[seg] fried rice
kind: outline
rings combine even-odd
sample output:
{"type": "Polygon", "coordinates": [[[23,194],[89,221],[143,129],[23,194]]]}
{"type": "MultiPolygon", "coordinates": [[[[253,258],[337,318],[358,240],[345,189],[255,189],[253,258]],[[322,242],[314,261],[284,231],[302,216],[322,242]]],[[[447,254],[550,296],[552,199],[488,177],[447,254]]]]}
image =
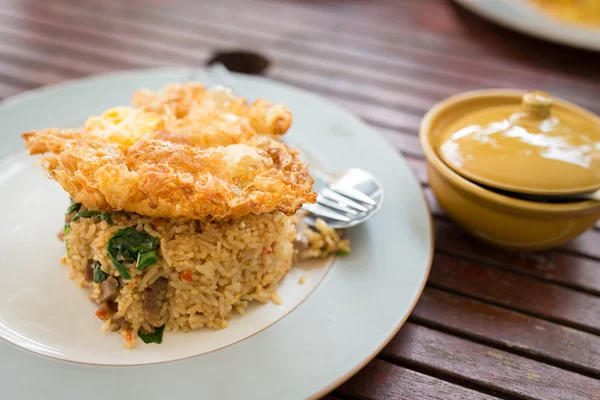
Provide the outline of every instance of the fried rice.
{"type": "Polygon", "coordinates": [[[276,292],[277,285],[296,261],[349,251],[349,243],[320,219],[315,230],[306,227],[299,210],[304,203],[315,203],[317,195],[311,187],[314,181],[299,153],[281,140],[292,122],[291,112],[284,106],[259,99],[251,104],[224,88],[207,89],[198,83],[168,85],[160,92],[142,90],[133,95],[133,107],[115,107],[88,119],[84,126],[75,130],[51,128],[22,134],[31,155],[41,155],[40,164],[74,199],[66,212],[64,229],[59,236],[66,242],[67,251],[65,261],[78,285],[89,290],[91,300],[98,305],[96,314],[103,322],[102,329],[122,333],[128,348],[135,347],[138,338],[147,343],[161,343],[164,331],[188,331],[204,327],[224,329],[234,314],[244,314],[250,302],[281,302],[276,292]]]}
{"type": "MultiPolygon", "coordinates": [[[[80,286],[90,290],[90,299],[99,305],[96,314],[103,322],[102,329],[122,333],[127,348],[135,347],[138,337],[160,330],[185,332],[204,327],[215,329],[227,328],[228,321],[235,313],[244,315],[250,301],[280,303],[276,291],[277,285],[297,260],[349,252],[349,241],[341,239],[337,232],[320,220],[316,232],[299,224],[303,232],[297,232],[297,216],[287,216],[281,212],[258,215],[250,215],[230,221],[205,221],[180,219],[156,219],[129,213],[114,213],[108,221],[97,216],[78,218],[69,223],[76,213],[72,212],[66,215],[67,225],[64,236],[67,249],[66,263],[71,270],[71,277],[80,286]],[[125,280],[111,261],[107,246],[111,236],[130,227],[158,239],[157,249],[158,262],[142,270],[137,269],[134,262],[126,265],[131,279],[125,280]],[[104,280],[95,283],[94,266],[104,273],[104,280]]],[[[90,212],[82,207],[78,213],[90,212]]]]}

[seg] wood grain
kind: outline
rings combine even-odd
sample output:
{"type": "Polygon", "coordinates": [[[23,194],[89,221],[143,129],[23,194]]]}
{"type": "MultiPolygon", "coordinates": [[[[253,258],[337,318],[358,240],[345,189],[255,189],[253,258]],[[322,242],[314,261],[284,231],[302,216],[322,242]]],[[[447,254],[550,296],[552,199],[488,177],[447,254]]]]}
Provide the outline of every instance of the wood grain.
{"type": "MultiPolygon", "coordinates": [[[[403,53],[400,57],[382,60],[380,55],[390,56],[390,51],[377,51],[375,56],[364,52],[373,51],[371,47],[356,49],[346,41],[329,43],[321,37],[317,43],[305,34],[297,35],[285,35],[282,41],[281,32],[270,34],[265,32],[265,27],[245,29],[243,25],[225,26],[220,25],[210,18],[210,7],[203,7],[201,15],[191,17],[181,13],[176,17],[170,17],[170,13],[153,14],[145,9],[135,13],[134,18],[141,14],[148,15],[144,20],[139,22],[123,16],[125,8],[122,2],[113,3],[109,2],[100,7],[93,3],[87,3],[81,9],[74,7],[72,3],[67,6],[61,6],[54,3],[47,10],[55,10],[54,18],[60,17],[64,18],[68,17],[80,19],[87,29],[97,26],[101,29],[103,25],[98,23],[98,18],[111,26],[111,35],[119,33],[127,38],[139,35],[141,40],[149,35],[151,39],[169,44],[176,47],[183,42],[193,40],[197,48],[209,39],[213,45],[229,46],[236,45],[255,46],[260,43],[262,48],[268,48],[270,53],[277,58],[289,58],[289,54],[307,56],[322,48],[317,58],[332,58],[330,53],[340,53],[333,57],[343,61],[349,56],[347,64],[356,64],[357,59],[361,61],[375,57],[378,64],[395,60],[396,64],[392,63],[390,72],[398,76],[400,71],[409,78],[413,72],[418,74],[412,82],[430,81],[453,81],[464,79],[478,85],[489,86],[489,81],[473,81],[482,69],[480,64],[472,73],[469,67],[445,62],[445,58],[455,56],[442,53],[428,53],[422,56],[420,48],[412,48],[411,52],[417,52],[420,57],[409,57],[403,53]],[[94,7],[111,14],[109,19],[94,12],[94,7]],[[450,79],[436,79],[437,74],[453,74],[450,79]],[[455,76],[456,71],[470,71],[466,76],[455,76]],[[438,70],[426,69],[433,65],[445,68],[438,70]],[[182,32],[179,26],[190,27],[182,32]],[[200,29],[204,35],[193,34],[200,29]],[[252,37],[252,44],[246,42],[248,37],[252,37]],[[414,60],[406,66],[406,59],[414,60]],[[397,70],[404,67],[410,70],[397,70]],[[427,57],[436,57],[435,61],[427,57]]],[[[538,73],[528,77],[532,84],[545,74],[538,73]]],[[[580,94],[577,100],[592,108],[597,107],[599,103],[587,104],[580,94]]],[[[485,64],[486,60],[477,60],[467,59],[460,62],[485,64]]],[[[515,82],[499,82],[494,86],[514,86],[515,82]]],[[[363,75],[372,75],[373,64],[365,65],[370,71],[363,75]]],[[[496,63],[490,63],[496,72],[499,67],[496,63]]],[[[38,23],[49,23],[48,19],[44,22],[37,16],[38,23]]],[[[20,18],[18,14],[12,13],[11,17],[20,18]]],[[[542,85],[540,89],[551,90],[542,85]]],[[[518,72],[512,71],[511,76],[518,72]]],[[[381,71],[380,64],[377,71],[381,71]]],[[[457,93],[458,88],[452,92],[457,93]]]]}
{"type": "MultiPolygon", "coordinates": [[[[514,86],[526,81],[533,85],[542,85],[551,84],[555,90],[563,91],[566,85],[582,86],[578,99],[582,101],[583,90],[591,86],[583,83],[581,77],[572,77],[563,73],[570,68],[587,69],[575,63],[563,60],[562,68],[551,72],[545,66],[533,64],[527,69],[521,68],[520,64],[505,58],[489,56],[484,58],[464,57],[454,52],[431,51],[428,47],[402,43],[398,40],[391,42],[358,46],[355,40],[337,40],[325,34],[319,34],[320,43],[312,44],[313,49],[323,49],[336,55],[351,54],[365,58],[373,58],[379,61],[394,61],[413,67],[418,64],[427,71],[456,79],[477,80],[481,85],[497,81],[496,86],[514,86]],[[554,85],[559,82],[563,85],[554,85]]],[[[154,14],[150,22],[163,25],[174,24],[187,24],[191,28],[198,27],[198,23],[203,23],[203,29],[207,28],[206,24],[211,22],[211,7],[202,6],[202,12],[192,17],[176,10],[154,14]]],[[[233,16],[233,23],[237,32],[243,32],[251,37],[272,34],[265,25],[278,19],[272,17],[273,7],[269,7],[269,14],[262,13],[262,19],[249,27],[247,21],[239,21],[239,16],[233,16]]],[[[440,19],[428,13],[422,16],[420,21],[409,20],[405,21],[406,26],[415,29],[431,20],[433,30],[439,27],[440,19]]],[[[304,29],[293,35],[285,35],[282,42],[289,46],[314,38],[304,29]]],[[[281,42],[281,30],[290,31],[287,19],[276,31],[281,42]]],[[[594,91],[590,91],[590,101],[598,104],[594,91]]],[[[121,7],[118,12],[122,13],[125,3],[110,4],[121,7]]],[[[190,9],[194,9],[193,3],[189,3],[190,9]]],[[[302,23],[310,23],[308,19],[302,23]]],[[[109,4],[116,1],[110,0],[109,4]]]]}
{"type": "MultiPolygon", "coordinates": [[[[431,46],[417,46],[410,38],[419,36],[415,35],[413,30],[425,27],[423,23],[432,20],[433,26],[428,28],[441,28],[439,15],[443,15],[444,20],[450,21],[454,11],[441,3],[435,7],[443,14],[426,12],[422,9],[413,10],[421,15],[402,18],[404,14],[398,13],[392,17],[395,22],[403,21],[406,32],[402,35],[396,36],[395,41],[374,41],[369,34],[358,38],[359,43],[367,41],[369,45],[355,46],[364,51],[369,51],[378,55],[385,54],[398,54],[406,58],[407,54],[425,55],[434,56],[438,59],[458,60],[469,65],[477,65],[481,72],[491,71],[490,76],[506,75],[521,78],[528,78],[539,79],[540,77],[551,76],[556,80],[556,74],[541,66],[525,69],[510,59],[491,57],[476,59],[470,54],[466,56],[456,52],[445,53],[432,51],[431,46]],[[384,45],[386,52],[381,51],[384,45]],[[406,35],[411,31],[413,35],[406,35]]],[[[282,15],[285,19],[276,18],[279,5],[262,2],[251,2],[258,5],[258,10],[255,10],[255,25],[248,25],[251,21],[242,18],[253,12],[233,15],[224,4],[198,6],[197,2],[185,1],[188,13],[183,13],[181,9],[160,10],[160,14],[154,11],[155,22],[168,23],[169,18],[178,17],[172,21],[179,23],[187,22],[192,23],[198,23],[205,15],[209,18],[219,17],[219,14],[210,14],[217,7],[221,7],[221,13],[228,13],[228,17],[232,19],[232,24],[226,28],[237,29],[252,28],[253,32],[246,33],[261,35],[271,31],[270,27],[274,25],[275,32],[280,33],[283,29],[290,30],[290,24],[296,23],[299,29],[305,29],[307,24],[316,29],[320,29],[319,37],[329,41],[331,33],[339,35],[339,31],[349,31],[347,24],[339,23],[337,32],[331,29],[331,18],[339,15],[337,9],[335,15],[327,16],[328,22],[325,26],[316,22],[324,16],[319,15],[329,10],[324,9],[309,18],[300,17],[306,8],[294,13],[294,18],[291,22],[286,14],[282,15]],[[269,7],[269,14],[261,13],[260,8],[261,3],[263,8],[269,7]],[[203,11],[191,17],[188,12],[193,10],[203,11]]],[[[120,12],[137,3],[147,5],[149,1],[137,2],[119,3],[113,0],[103,3],[118,7],[120,12]]],[[[581,77],[574,78],[558,75],[564,82],[582,86],[581,77]]],[[[151,15],[146,9],[135,14],[151,15]]],[[[385,18],[391,17],[389,13],[378,16],[385,18]]],[[[353,43],[357,42],[357,35],[353,35],[353,43]]],[[[108,8],[104,7],[104,13],[109,13],[108,8]]],[[[225,1],[231,5],[237,3],[230,1],[225,1]]],[[[462,66],[459,70],[470,70],[462,66]]],[[[360,12],[365,13],[364,6],[360,12]]],[[[92,3],[88,0],[87,7],[92,3]]]]}
{"type": "Polygon", "coordinates": [[[436,287],[448,289],[452,291],[484,300],[488,302],[557,322],[573,327],[595,333],[600,333],[600,297],[575,291],[556,285],[544,282],[497,268],[484,266],[466,259],[458,258],[437,253],[435,257],[428,282],[436,287]]]}
{"type": "Polygon", "coordinates": [[[417,325],[407,323],[385,349],[383,354],[397,360],[433,369],[438,372],[504,393],[530,399],[550,400],[554,399],[587,400],[600,395],[598,381],[578,374],[567,371],[503,351],[494,349],[417,325]]]}
{"type": "Polygon", "coordinates": [[[524,355],[544,360],[556,365],[581,371],[595,377],[600,377],[600,337],[503,308],[432,288],[426,288],[410,319],[449,331],[504,348],[509,351],[518,351],[524,355]]]}
{"type": "Polygon", "coordinates": [[[338,390],[342,393],[360,397],[366,399],[403,399],[407,400],[420,399],[431,400],[435,399],[456,400],[468,399],[477,400],[486,400],[494,397],[471,390],[416,372],[378,360],[374,360],[364,368],[352,379],[341,386],[338,390]],[[377,386],[373,386],[372,382],[377,382],[377,386]]]}
{"type": "Polygon", "coordinates": [[[493,247],[473,238],[450,222],[443,220],[436,220],[435,227],[437,249],[442,250],[455,256],[467,257],[477,261],[499,266],[529,276],[590,292],[594,294],[600,294],[600,262],[570,254],[553,251],[536,253],[504,250],[493,247]]]}

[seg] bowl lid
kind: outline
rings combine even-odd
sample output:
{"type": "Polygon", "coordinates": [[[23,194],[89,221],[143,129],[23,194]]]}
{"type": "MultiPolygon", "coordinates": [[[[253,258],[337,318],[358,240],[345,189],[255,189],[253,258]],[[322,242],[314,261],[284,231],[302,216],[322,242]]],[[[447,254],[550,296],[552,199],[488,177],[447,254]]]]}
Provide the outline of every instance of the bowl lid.
{"type": "Polygon", "coordinates": [[[461,175],[480,184],[499,189],[530,194],[549,195],[558,195],[582,193],[600,189],[600,118],[574,105],[560,101],[554,102],[550,96],[542,92],[527,92],[520,98],[508,96],[483,96],[472,106],[452,109],[454,113],[462,113],[449,118],[449,122],[438,137],[437,149],[444,162],[461,175]]]}

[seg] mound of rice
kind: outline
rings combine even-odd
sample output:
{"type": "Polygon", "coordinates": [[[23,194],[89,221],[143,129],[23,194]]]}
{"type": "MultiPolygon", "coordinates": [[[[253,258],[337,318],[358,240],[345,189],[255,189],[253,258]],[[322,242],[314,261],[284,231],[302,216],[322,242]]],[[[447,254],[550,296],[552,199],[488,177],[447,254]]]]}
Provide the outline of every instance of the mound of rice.
{"type": "Polygon", "coordinates": [[[279,211],[267,214],[246,216],[236,220],[207,222],[183,219],[159,220],[129,213],[115,213],[107,220],[97,216],[77,218],[69,222],[73,215],[67,215],[68,228],[64,236],[67,248],[67,263],[77,284],[90,290],[90,299],[100,305],[96,314],[104,323],[102,329],[121,332],[128,348],[135,347],[138,335],[151,334],[157,330],[184,331],[205,327],[216,329],[225,328],[234,311],[243,315],[250,301],[279,301],[276,293],[277,283],[286,275],[295,260],[325,256],[332,253],[349,251],[349,244],[323,222],[319,222],[318,231],[312,231],[299,224],[303,231],[298,235],[295,216],[287,216],[279,211]],[[111,261],[107,248],[108,241],[116,232],[130,227],[158,239],[158,261],[142,270],[137,269],[134,263],[125,264],[131,279],[124,279],[111,261]],[[95,282],[95,274],[101,274],[102,282],[95,282]]]}

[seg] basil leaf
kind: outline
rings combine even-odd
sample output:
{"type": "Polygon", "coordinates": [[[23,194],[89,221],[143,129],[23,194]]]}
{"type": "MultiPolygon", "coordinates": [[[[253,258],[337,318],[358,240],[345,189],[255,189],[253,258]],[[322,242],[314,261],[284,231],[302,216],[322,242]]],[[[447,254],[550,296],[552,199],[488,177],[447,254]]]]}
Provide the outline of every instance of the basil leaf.
{"type": "Polygon", "coordinates": [[[78,212],[82,206],[82,203],[76,203],[71,199],[70,198],[71,203],[67,210],[66,215],[70,214],[74,212],[78,212]]]}
{"type": "Polygon", "coordinates": [[[159,239],[143,231],[137,231],[135,228],[131,227],[117,231],[108,241],[107,246],[107,250],[112,261],[115,267],[125,279],[130,279],[129,275],[121,263],[117,258],[121,258],[123,261],[132,262],[137,261],[137,270],[142,270],[150,265],[155,264],[158,260],[157,251],[159,239]]]}
{"type": "Polygon", "coordinates": [[[114,256],[109,252],[109,257],[111,260],[114,266],[120,274],[121,275],[123,279],[127,280],[131,279],[131,277],[127,270],[125,268],[120,262],[116,260],[114,256]]]}
{"type": "Polygon", "coordinates": [[[109,213],[105,212],[103,212],[99,214],[99,218],[104,221],[107,222],[108,225],[112,226],[113,224],[113,222],[109,213]]]}
{"type": "Polygon", "coordinates": [[[156,328],[155,329],[153,333],[144,334],[139,331],[138,330],[138,335],[143,342],[147,344],[153,343],[160,344],[162,343],[162,339],[163,333],[165,327],[163,324],[163,326],[156,328]]]}
{"type": "Polygon", "coordinates": [[[110,275],[106,273],[101,269],[101,263],[97,261],[94,261],[93,266],[93,281],[96,283],[100,283],[107,279],[110,275]]]}
{"type": "Polygon", "coordinates": [[[109,213],[104,212],[94,211],[81,211],[83,212],[78,212],[71,218],[70,222],[72,222],[80,218],[90,218],[97,217],[105,221],[110,225],[113,225],[113,223],[109,213]]]}
{"type": "Polygon", "coordinates": [[[349,252],[345,250],[339,250],[335,253],[340,256],[344,256],[349,254],[349,252]]]}
{"type": "Polygon", "coordinates": [[[159,261],[156,250],[151,250],[144,253],[138,253],[138,255],[136,263],[136,267],[138,270],[142,270],[147,267],[156,263],[159,261]]]}

